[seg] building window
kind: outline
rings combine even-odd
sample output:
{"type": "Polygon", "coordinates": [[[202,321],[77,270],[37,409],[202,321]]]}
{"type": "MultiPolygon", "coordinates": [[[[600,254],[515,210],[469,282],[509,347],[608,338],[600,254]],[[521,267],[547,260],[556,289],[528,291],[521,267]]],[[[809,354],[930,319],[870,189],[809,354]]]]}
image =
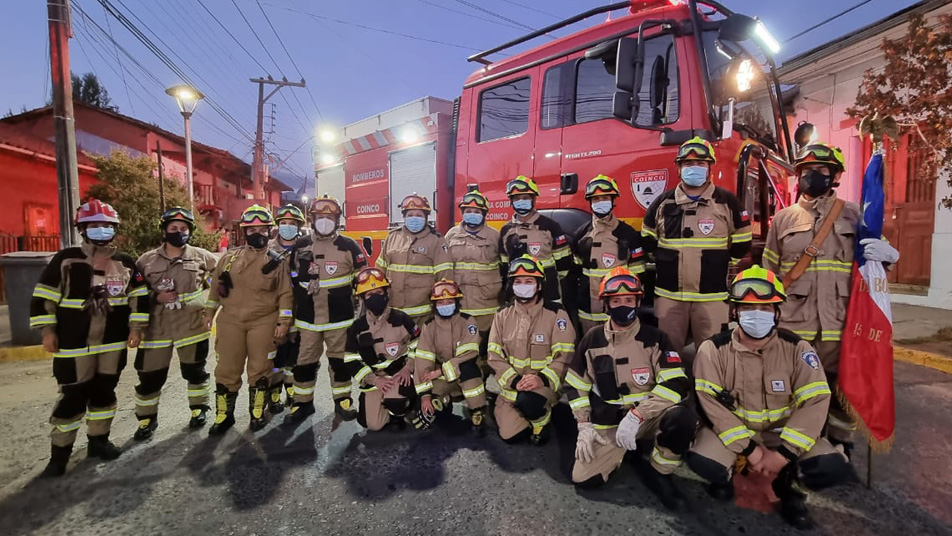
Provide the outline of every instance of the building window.
{"type": "Polygon", "coordinates": [[[531,82],[529,76],[507,82],[498,86],[483,91],[480,96],[479,109],[479,125],[478,140],[482,142],[515,136],[527,132],[528,126],[531,82]]]}

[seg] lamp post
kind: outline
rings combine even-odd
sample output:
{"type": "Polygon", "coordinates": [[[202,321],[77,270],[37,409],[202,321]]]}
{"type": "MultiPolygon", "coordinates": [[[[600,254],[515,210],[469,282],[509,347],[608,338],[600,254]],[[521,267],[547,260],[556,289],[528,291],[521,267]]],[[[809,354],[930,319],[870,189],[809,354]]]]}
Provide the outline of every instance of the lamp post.
{"type": "Polygon", "coordinates": [[[194,111],[199,101],[204,98],[204,95],[196,89],[186,85],[176,85],[167,89],[166,93],[174,98],[184,118],[185,136],[186,166],[186,185],[188,193],[190,210],[194,211],[193,171],[192,164],[191,139],[190,130],[190,117],[194,111]]]}

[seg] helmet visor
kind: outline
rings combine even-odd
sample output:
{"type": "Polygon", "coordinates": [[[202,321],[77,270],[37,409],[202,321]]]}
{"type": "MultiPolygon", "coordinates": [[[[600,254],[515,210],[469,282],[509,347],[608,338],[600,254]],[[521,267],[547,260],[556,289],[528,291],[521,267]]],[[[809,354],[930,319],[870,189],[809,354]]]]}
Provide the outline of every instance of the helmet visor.
{"type": "Polygon", "coordinates": [[[604,296],[619,295],[643,295],[643,289],[639,280],[634,275],[617,275],[608,280],[605,285],[602,293],[604,296]]]}
{"type": "Polygon", "coordinates": [[[689,159],[711,160],[711,155],[707,147],[699,144],[690,144],[680,148],[677,157],[678,160],[689,159]]]}
{"type": "Polygon", "coordinates": [[[731,286],[730,293],[730,300],[740,302],[751,302],[772,303],[782,301],[784,297],[775,287],[772,283],[761,279],[749,279],[736,282],[731,286]]]}
{"type": "Polygon", "coordinates": [[[385,280],[385,275],[382,270],[375,268],[369,268],[371,269],[364,270],[358,273],[356,277],[357,284],[362,284],[368,281],[372,277],[381,281],[385,280]]]}

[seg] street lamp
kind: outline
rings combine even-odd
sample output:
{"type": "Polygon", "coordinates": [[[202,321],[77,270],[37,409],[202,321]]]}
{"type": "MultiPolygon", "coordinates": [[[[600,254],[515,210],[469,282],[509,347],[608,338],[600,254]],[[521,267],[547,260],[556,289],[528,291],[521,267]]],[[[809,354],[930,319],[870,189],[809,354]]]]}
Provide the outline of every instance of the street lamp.
{"type": "Polygon", "coordinates": [[[332,144],[336,141],[337,137],[337,133],[333,128],[329,127],[322,127],[318,133],[319,138],[322,144],[328,145],[332,144]]]}
{"type": "Polygon", "coordinates": [[[204,98],[204,95],[196,89],[186,85],[176,85],[167,89],[166,93],[174,98],[184,118],[185,134],[186,168],[186,183],[189,199],[189,207],[194,213],[193,169],[192,164],[191,142],[190,127],[190,116],[194,111],[199,101],[204,98]]]}

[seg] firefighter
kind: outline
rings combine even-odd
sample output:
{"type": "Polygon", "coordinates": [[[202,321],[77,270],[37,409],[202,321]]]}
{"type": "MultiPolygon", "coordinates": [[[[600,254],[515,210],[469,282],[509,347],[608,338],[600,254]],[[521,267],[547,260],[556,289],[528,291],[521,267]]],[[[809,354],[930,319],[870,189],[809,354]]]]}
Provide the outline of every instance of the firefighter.
{"type": "Polygon", "coordinates": [[[417,395],[421,397],[421,418],[427,425],[434,417],[436,411],[451,413],[451,401],[466,401],[469,419],[474,430],[482,432],[487,403],[482,372],[477,362],[481,337],[476,319],[461,310],[461,303],[465,296],[454,281],[442,279],[433,286],[430,298],[436,315],[424,325],[416,352],[413,376],[417,395]]]}
{"type": "MultiPolygon", "coordinates": [[[[511,202],[514,212],[512,220],[504,225],[500,232],[499,250],[502,262],[501,268],[503,277],[511,262],[526,254],[538,260],[544,270],[545,278],[542,299],[562,304],[563,298],[574,297],[574,283],[569,278],[574,267],[572,252],[567,237],[557,222],[538,213],[536,206],[539,194],[539,190],[535,182],[530,178],[521,175],[507,182],[506,192],[511,202]]],[[[574,304],[564,303],[569,309],[574,304]]]]}
{"type": "Polygon", "coordinates": [[[548,440],[552,407],[558,400],[565,369],[575,350],[575,330],[564,308],[560,304],[543,299],[545,272],[540,262],[526,254],[510,262],[508,286],[515,298],[513,303],[496,314],[491,327],[488,348],[488,364],[492,368],[500,386],[500,394],[495,406],[494,415],[498,425],[500,437],[506,442],[515,443],[527,438],[535,445],[542,445],[548,440]]]}
{"type": "MultiPolygon", "coordinates": [[[[297,326],[291,325],[286,341],[277,347],[277,354],[272,363],[273,367],[268,394],[268,409],[271,414],[280,414],[283,410],[281,395],[282,389],[286,391],[286,405],[293,406],[293,367],[298,358],[300,345],[300,335],[297,326]]],[[[274,216],[277,226],[277,235],[269,242],[269,248],[289,261],[286,264],[293,281],[295,274],[293,270],[293,258],[296,242],[302,233],[302,229],[307,223],[303,211],[295,205],[289,203],[277,209],[274,216]]],[[[297,307],[292,307],[293,312],[297,307]]]]}
{"type": "Polygon", "coordinates": [[[634,275],[645,272],[644,256],[639,233],[626,223],[618,219],[613,213],[616,198],[620,195],[617,185],[613,179],[604,175],[598,175],[587,183],[585,197],[590,204],[593,218],[580,228],[576,234],[579,238],[575,262],[582,267],[577,301],[579,318],[583,335],[593,327],[599,327],[609,319],[603,308],[603,300],[599,295],[599,285],[604,276],[617,267],[627,267],[634,275]]]}
{"type": "Polygon", "coordinates": [[[783,285],[774,273],[756,265],[738,274],[730,288],[731,316],[740,326],[719,334],[700,345],[694,365],[695,387],[705,422],[686,458],[689,468],[710,483],[708,493],[724,501],[733,497],[732,478],[735,470],[754,471],[774,478],[771,486],[781,502],[781,513],[787,522],[801,530],[813,526],[806,505],[806,489],[818,490],[843,482],[850,472],[846,456],[820,435],[825,423],[831,394],[819,357],[812,346],[794,333],[777,327],[786,298],[783,285]]]}
{"type": "Polygon", "coordinates": [[[353,282],[355,273],[367,265],[363,252],[354,240],[338,233],[342,210],[337,200],[326,195],[313,200],[309,208],[313,231],[309,237],[299,240],[292,270],[292,276],[297,307],[295,325],[301,332],[301,350],[297,364],[294,368],[294,404],[287,419],[291,423],[300,422],[314,412],[313,398],[321,354],[326,352],[331,391],[335,406],[335,412],[342,420],[349,421],[358,417],[351,400],[352,381],[344,362],[347,328],[353,324],[355,316],[354,291],[353,282]]]}
{"type": "Polygon", "coordinates": [[[366,267],[355,276],[355,291],[361,301],[364,313],[347,329],[344,361],[349,374],[360,386],[361,392],[359,400],[358,423],[371,431],[380,431],[390,422],[394,431],[404,430],[416,397],[412,376],[414,351],[420,334],[420,328],[408,314],[389,305],[390,283],[381,269],[366,267]]]}
{"type": "Polygon", "coordinates": [[[646,251],[654,255],[657,270],[654,309],[660,325],[669,336],[676,350],[680,352],[688,342],[688,333],[692,333],[695,349],[704,340],[719,332],[728,320],[727,281],[729,265],[740,261],[750,250],[752,237],[749,217],[734,194],[714,185],[711,179],[711,167],[716,161],[713,145],[699,137],[694,137],[680,146],[675,162],[679,167],[681,180],[676,188],[665,192],[653,201],[646,213],[642,230],[643,244],[646,251]]]}
{"type": "Polygon", "coordinates": [[[139,425],[133,437],[137,440],[150,439],[158,425],[158,407],[162,388],[166,382],[174,348],[178,355],[182,377],[187,381],[187,392],[191,416],[188,426],[193,429],[205,426],[210,388],[209,375],[205,368],[209,347],[210,332],[203,319],[206,292],[218,258],[203,248],[187,245],[196,227],[192,212],[182,207],[174,207],[163,212],[160,218],[160,229],[163,234],[163,243],[157,248],[142,255],[136,265],[150,287],[151,306],[149,324],[139,345],[134,364],[139,381],[135,388],[136,396],[136,415],[139,425]]]}
{"type": "Polygon", "coordinates": [[[82,246],[63,249],[54,256],[42,273],[32,295],[30,327],[42,329],[44,350],[53,354],[53,374],[58,383],[59,395],[51,416],[51,458],[42,475],[47,477],[62,476],[65,472],[76,436],[85,415],[88,435],[87,456],[109,461],[118,458],[122,451],[109,441],[110,428],[116,412],[115,388],[127,358],[127,347],[135,348],[141,339],[143,326],[149,321],[148,288],[132,257],[118,251],[112,243],[121,221],[113,206],[91,198],[77,209],[74,222],[83,238],[82,246]]]}
{"type": "Polygon", "coordinates": [[[292,293],[289,273],[282,258],[268,249],[269,237],[274,221],[270,212],[264,207],[254,204],[242,213],[239,226],[245,237],[246,245],[232,250],[221,258],[215,270],[205,313],[206,326],[210,327],[220,305],[221,311],[217,323],[216,352],[219,359],[215,370],[216,388],[216,419],[210,430],[210,435],[220,435],[235,424],[234,412],[243,369],[247,368],[247,379],[249,387],[250,430],[255,431],[262,429],[267,423],[266,413],[272,362],[276,355],[276,344],[283,342],[287,335],[292,319],[292,293]]]}
{"type": "Polygon", "coordinates": [[[392,288],[390,306],[407,314],[420,326],[430,317],[431,309],[428,298],[433,284],[441,278],[452,277],[453,266],[445,239],[426,222],[432,208],[426,198],[412,193],[402,200],[400,207],[404,218],[404,225],[390,232],[381,245],[381,251],[376,261],[376,267],[384,271],[392,288]]]}
{"type": "MultiPolygon", "coordinates": [[[[833,190],[846,167],[843,155],[839,149],[822,143],[814,143],[806,146],[795,161],[800,196],[797,203],[781,210],[775,216],[769,230],[763,256],[764,267],[778,274],[787,286],[788,298],[782,306],[781,326],[810,342],[816,350],[831,385],[836,385],[841,341],[852,284],[851,278],[855,246],[855,236],[861,216],[860,207],[855,203],[841,201],[833,190]],[[825,223],[836,211],[825,237],[819,236],[825,223]]],[[[834,397],[831,401],[826,436],[836,444],[841,444],[849,456],[855,423],[834,397]]],[[[862,255],[869,261],[895,263],[899,257],[899,252],[883,240],[865,239],[862,255]]]]}
{"type": "Polygon", "coordinates": [[[644,292],[640,279],[625,267],[615,267],[601,280],[598,292],[609,320],[583,337],[565,376],[565,391],[578,424],[576,456],[572,479],[581,488],[601,487],[620,465],[627,451],[636,451],[638,439],[646,439],[653,443],[649,467],[643,472],[649,488],[656,492],[665,507],[676,510],[684,507],[684,497],[675,486],[671,477],[694,438],[698,420],[695,410],[688,403],[691,387],[679,356],[664,333],[657,328],[641,324],[637,315],[644,292]]]}

